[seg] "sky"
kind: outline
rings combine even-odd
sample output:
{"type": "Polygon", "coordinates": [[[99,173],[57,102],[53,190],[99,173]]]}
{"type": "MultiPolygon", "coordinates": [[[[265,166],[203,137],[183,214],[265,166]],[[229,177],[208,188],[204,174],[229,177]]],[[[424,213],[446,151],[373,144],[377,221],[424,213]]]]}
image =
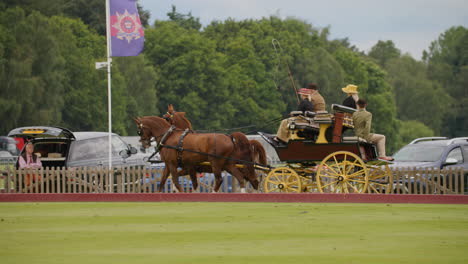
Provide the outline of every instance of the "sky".
{"type": "Polygon", "coordinates": [[[154,20],[168,20],[167,13],[171,11],[171,5],[175,6],[178,13],[186,14],[190,13],[195,17],[199,18],[203,26],[207,25],[216,20],[223,21],[229,18],[239,21],[246,19],[259,19],[273,15],[283,18],[293,17],[307,22],[318,28],[330,27],[330,39],[347,38],[351,44],[356,46],[359,50],[367,52],[380,40],[392,40],[402,53],[408,53],[417,60],[421,59],[423,50],[428,50],[431,43],[452,26],[463,26],[468,28],[468,0],[348,0],[207,0],[138,0],[145,10],[149,10],[151,14],[151,25],[154,20]]]}

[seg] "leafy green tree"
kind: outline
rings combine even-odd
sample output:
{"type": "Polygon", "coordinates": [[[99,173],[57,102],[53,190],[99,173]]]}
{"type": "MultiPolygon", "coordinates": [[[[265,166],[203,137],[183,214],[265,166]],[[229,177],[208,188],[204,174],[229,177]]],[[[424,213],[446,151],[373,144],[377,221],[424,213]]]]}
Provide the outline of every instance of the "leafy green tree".
{"type": "Polygon", "coordinates": [[[443,129],[444,120],[453,112],[448,106],[452,103],[452,99],[443,89],[439,83],[429,80],[427,76],[427,67],[422,62],[418,62],[409,56],[405,55],[400,58],[390,60],[387,64],[388,80],[395,89],[395,99],[397,104],[398,114],[398,118],[402,120],[417,120],[421,122],[432,129],[435,133],[440,134],[443,129]]]}
{"type": "Polygon", "coordinates": [[[412,120],[409,120],[405,121],[401,121],[400,126],[399,124],[400,129],[399,132],[400,142],[396,147],[397,150],[410,142],[416,138],[424,137],[428,137],[435,136],[434,131],[427,126],[422,123],[418,121],[412,120]]]}
{"type": "MultiPolygon", "coordinates": [[[[22,8],[28,14],[33,11],[37,11],[46,16],[51,16],[58,15],[81,19],[84,23],[101,35],[106,35],[106,23],[105,0],[28,0],[3,0],[4,8],[15,7],[17,6],[22,8]]],[[[150,15],[149,11],[144,9],[138,2],[137,6],[141,22],[144,27],[148,26],[150,15]]]]}
{"type": "Polygon", "coordinates": [[[171,12],[168,12],[167,15],[169,18],[169,20],[175,22],[180,26],[184,28],[189,29],[200,30],[202,25],[201,26],[200,19],[192,16],[191,12],[188,13],[190,14],[183,14],[176,12],[176,8],[173,4],[171,12]]]}
{"type": "Polygon", "coordinates": [[[158,79],[156,72],[153,66],[146,60],[145,56],[141,55],[139,56],[114,58],[114,65],[113,70],[114,74],[119,74],[122,78],[122,84],[124,91],[120,98],[116,93],[115,97],[121,99],[126,99],[119,103],[119,104],[125,107],[121,117],[119,115],[119,120],[123,123],[122,134],[124,135],[129,134],[136,135],[135,126],[133,119],[135,117],[153,115],[161,115],[157,108],[158,102],[158,97],[156,94],[156,85],[155,80],[158,79]]]}
{"type": "Polygon", "coordinates": [[[0,98],[3,108],[1,114],[5,127],[14,127],[20,124],[52,124],[57,120],[61,120],[61,110],[64,103],[62,97],[64,90],[62,69],[65,62],[60,56],[57,49],[58,41],[53,37],[54,33],[51,29],[49,19],[36,11],[27,16],[21,8],[11,8],[1,13],[0,23],[2,30],[9,36],[3,39],[3,70],[1,74],[2,94],[0,98]]]}
{"type": "Polygon", "coordinates": [[[379,66],[386,68],[385,67],[388,61],[392,59],[399,58],[401,54],[400,50],[396,48],[396,47],[392,40],[382,41],[379,40],[377,44],[372,47],[370,52],[368,54],[370,57],[375,59],[379,66]]]}
{"type": "Polygon", "coordinates": [[[147,41],[145,52],[147,57],[155,67],[159,77],[156,81],[156,87],[160,100],[159,108],[160,112],[165,112],[168,104],[174,104],[176,110],[185,111],[195,127],[199,129],[211,128],[216,129],[223,127],[226,119],[222,117],[229,104],[223,99],[229,95],[225,77],[225,70],[221,65],[223,56],[215,51],[215,46],[213,42],[202,37],[197,30],[184,28],[173,22],[156,22],[156,30],[151,29],[146,31],[147,41]]]}
{"type": "Polygon", "coordinates": [[[435,41],[430,44],[429,52],[424,53],[424,59],[428,65],[428,75],[430,79],[439,82],[447,93],[453,97],[454,101],[450,108],[454,110],[454,114],[446,118],[446,125],[443,130],[446,135],[453,136],[463,136],[468,134],[468,111],[467,107],[468,99],[468,36],[468,29],[459,26],[450,28],[445,32],[435,41]]]}

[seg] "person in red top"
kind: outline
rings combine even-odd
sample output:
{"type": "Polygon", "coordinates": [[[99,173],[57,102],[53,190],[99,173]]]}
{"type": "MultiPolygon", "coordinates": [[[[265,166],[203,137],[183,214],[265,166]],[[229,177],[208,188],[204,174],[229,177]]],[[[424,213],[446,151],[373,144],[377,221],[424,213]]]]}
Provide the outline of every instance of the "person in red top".
{"type": "MultiPolygon", "coordinates": [[[[38,169],[42,167],[42,163],[39,157],[33,153],[34,151],[34,146],[31,142],[27,142],[25,148],[25,152],[19,156],[19,168],[24,169],[38,169]]],[[[33,182],[31,181],[36,181],[40,179],[40,176],[35,174],[31,175],[27,173],[25,180],[25,185],[29,185],[33,182]]]]}

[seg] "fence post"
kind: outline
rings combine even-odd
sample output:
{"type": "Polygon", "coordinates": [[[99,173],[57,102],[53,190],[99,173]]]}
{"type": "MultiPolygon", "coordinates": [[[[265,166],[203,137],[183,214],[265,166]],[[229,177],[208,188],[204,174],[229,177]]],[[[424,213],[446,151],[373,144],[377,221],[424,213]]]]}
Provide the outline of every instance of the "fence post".
{"type": "MultiPolygon", "coordinates": [[[[465,173],[468,175],[468,172],[466,172],[463,170],[465,169],[461,168],[461,179],[460,183],[461,189],[461,194],[465,194],[465,186],[467,183],[465,181],[465,173]]],[[[467,192],[466,194],[468,194],[467,192]]]]}
{"type": "Polygon", "coordinates": [[[448,183],[448,193],[453,192],[453,180],[455,176],[455,172],[454,168],[450,167],[452,168],[449,168],[448,183]]]}

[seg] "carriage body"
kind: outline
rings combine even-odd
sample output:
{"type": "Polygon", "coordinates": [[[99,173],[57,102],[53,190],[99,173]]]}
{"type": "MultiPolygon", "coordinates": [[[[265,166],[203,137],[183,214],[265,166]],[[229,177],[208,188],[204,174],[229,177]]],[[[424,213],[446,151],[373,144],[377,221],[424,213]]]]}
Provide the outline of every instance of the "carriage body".
{"type": "Polygon", "coordinates": [[[319,162],[326,158],[329,154],[340,151],[346,151],[360,156],[365,162],[377,160],[377,153],[375,145],[370,143],[357,141],[355,142],[331,143],[321,144],[316,144],[315,142],[306,140],[291,140],[285,145],[277,145],[274,147],[281,161],[288,163],[302,163],[319,162]]]}
{"type": "Polygon", "coordinates": [[[263,139],[273,146],[279,158],[285,165],[272,169],[265,178],[262,185],[265,192],[327,192],[340,193],[387,192],[391,189],[392,177],[386,161],[378,160],[377,149],[375,145],[357,137],[343,137],[343,129],[354,129],[351,114],[356,110],[338,105],[332,105],[334,115],[324,114],[317,119],[315,114],[313,119],[305,117],[301,118],[301,123],[291,121],[289,127],[291,131],[291,139],[286,143],[275,140],[274,136],[259,132],[263,139]],[[313,125],[304,124],[304,120],[309,120],[313,125]],[[315,131],[311,127],[318,127],[315,131]]]}

